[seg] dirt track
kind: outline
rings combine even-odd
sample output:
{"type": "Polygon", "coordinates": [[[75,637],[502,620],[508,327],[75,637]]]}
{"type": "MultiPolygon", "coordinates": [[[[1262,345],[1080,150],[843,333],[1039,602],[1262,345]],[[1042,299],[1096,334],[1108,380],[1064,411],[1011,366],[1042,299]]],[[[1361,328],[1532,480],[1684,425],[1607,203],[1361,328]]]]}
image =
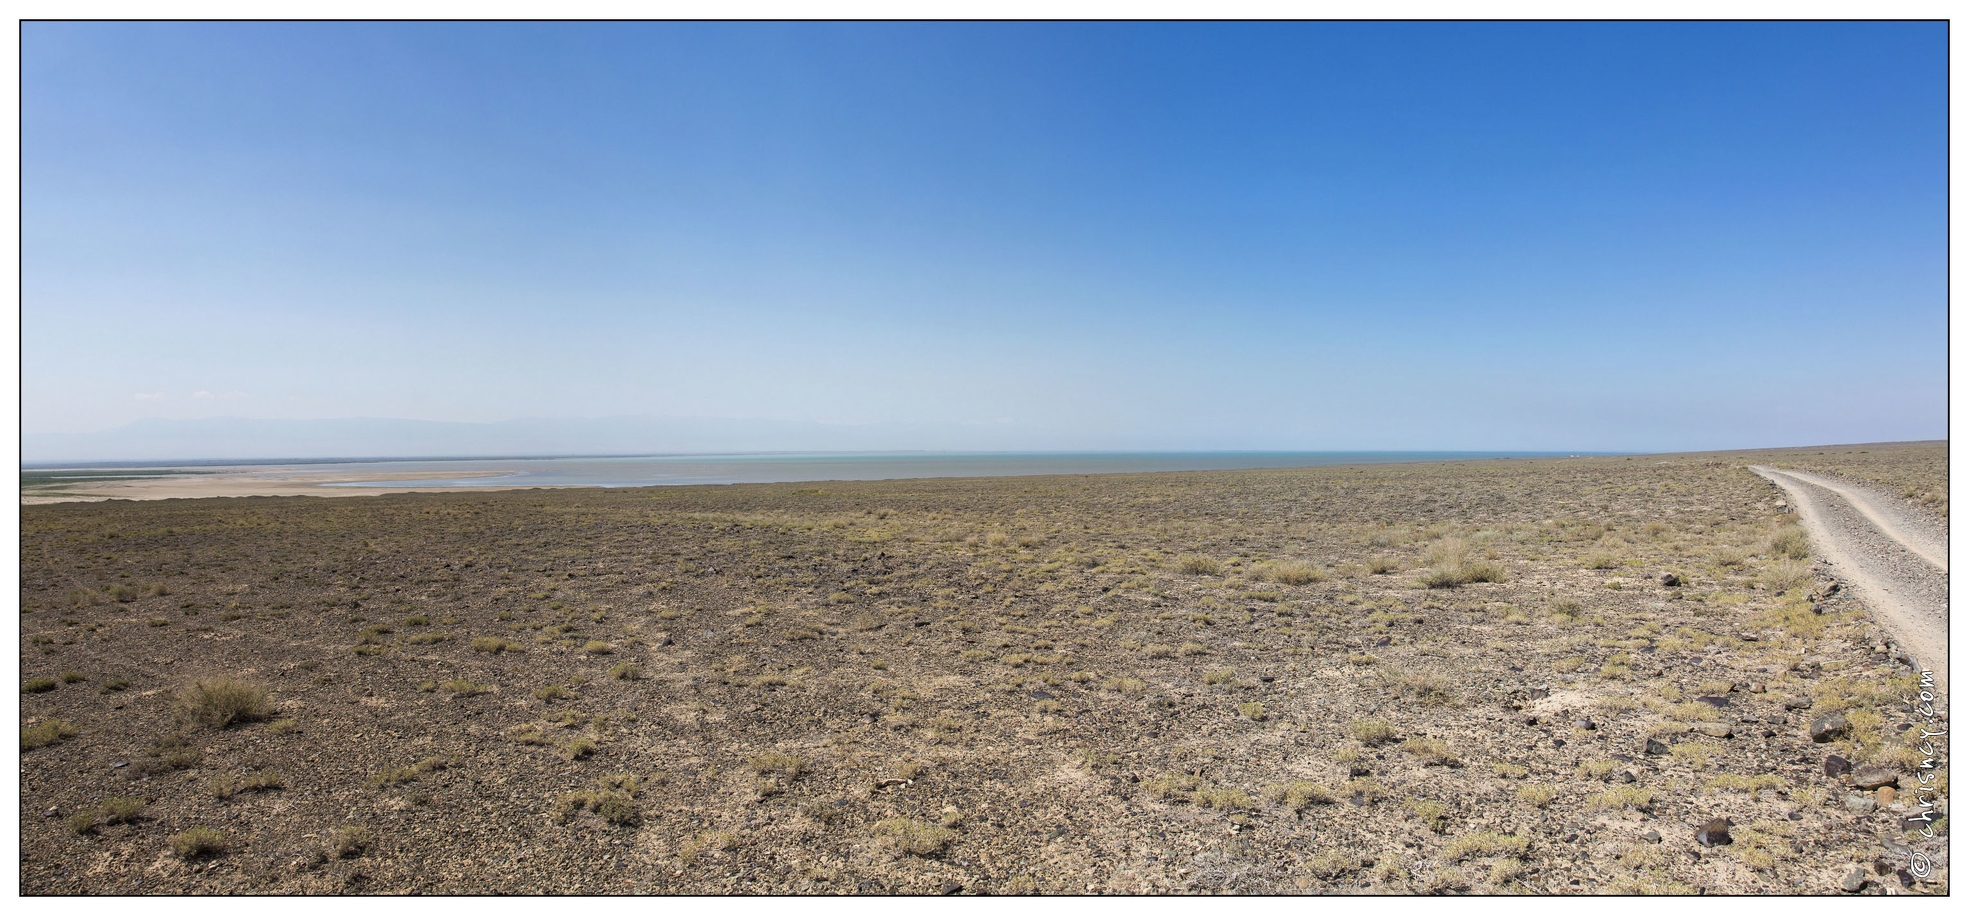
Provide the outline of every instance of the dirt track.
{"type": "Polygon", "coordinates": [[[1946,535],[1907,513],[1896,511],[1889,500],[1852,483],[1809,473],[1753,465],[1750,469],[1782,488],[1797,506],[1801,519],[1822,555],[1850,581],[1881,623],[1922,667],[1933,670],[1940,685],[1947,684],[1947,596],[1946,535]]]}

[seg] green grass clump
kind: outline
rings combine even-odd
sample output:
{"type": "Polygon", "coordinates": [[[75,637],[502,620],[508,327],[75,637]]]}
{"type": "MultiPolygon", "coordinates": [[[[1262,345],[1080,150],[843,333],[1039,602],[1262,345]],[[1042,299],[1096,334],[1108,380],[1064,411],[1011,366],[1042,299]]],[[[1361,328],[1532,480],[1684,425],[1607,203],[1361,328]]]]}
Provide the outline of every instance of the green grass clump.
{"type": "Polygon", "coordinates": [[[1529,838],[1487,831],[1480,831],[1462,835],[1450,841],[1443,850],[1443,856],[1454,863],[1468,858],[1506,856],[1520,859],[1527,854],[1529,838]]]}
{"type": "Polygon", "coordinates": [[[562,795],[557,803],[555,818],[558,823],[566,823],[572,815],[585,810],[594,812],[609,824],[617,826],[635,826],[641,822],[640,811],[635,800],[640,791],[640,778],[624,773],[606,776],[597,781],[594,789],[562,795]]]}
{"type": "Polygon", "coordinates": [[[1348,727],[1349,734],[1357,740],[1371,747],[1384,745],[1394,741],[1396,734],[1393,724],[1384,719],[1376,718],[1369,718],[1351,722],[1348,727]]]}
{"type": "Polygon", "coordinates": [[[36,749],[60,742],[76,734],[76,730],[59,719],[49,719],[37,725],[22,728],[20,734],[21,747],[23,751],[36,749]]]}
{"type": "Polygon", "coordinates": [[[1267,710],[1262,702],[1241,702],[1237,708],[1240,714],[1253,721],[1264,721],[1267,717],[1267,710]]]}
{"type": "Polygon", "coordinates": [[[613,679],[629,681],[638,680],[644,677],[644,672],[639,666],[632,662],[621,662],[608,669],[607,674],[613,679]]]}
{"type": "Polygon", "coordinates": [[[808,763],[804,758],[777,752],[770,752],[753,757],[748,760],[748,766],[758,775],[778,774],[788,780],[795,779],[806,770],[808,763]]]}
{"type": "Polygon", "coordinates": [[[1199,554],[1187,554],[1178,558],[1176,564],[1178,570],[1184,574],[1193,575],[1217,575],[1221,573],[1221,564],[1213,558],[1199,554]]]}
{"type": "Polygon", "coordinates": [[[169,840],[173,853],[182,859],[190,859],[200,856],[222,852],[228,847],[228,841],[224,834],[214,829],[200,826],[191,828],[177,834],[169,840]]]}
{"type": "Polygon", "coordinates": [[[1596,796],[1590,802],[1592,808],[1603,810],[1619,810],[1625,808],[1630,808],[1644,812],[1652,810],[1654,795],[1652,790],[1634,786],[1618,786],[1596,796]]]}
{"type": "Polygon", "coordinates": [[[1286,561],[1272,565],[1269,570],[1270,577],[1279,583],[1293,586],[1317,583],[1326,579],[1326,574],[1315,566],[1297,561],[1286,561]]]}
{"type": "Polygon", "coordinates": [[[374,846],[374,834],[366,827],[357,825],[339,828],[330,836],[329,845],[331,854],[338,859],[347,859],[359,856],[374,846]]]}
{"type": "Polygon", "coordinates": [[[729,831],[706,831],[698,834],[680,847],[678,855],[685,863],[693,863],[707,851],[728,851],[737,847],[740,841],[738,835],[729,831]]]}
{"type": "Polygon", "coordinates": [[[1447,830],[1449,808],[1444,803],[1429,799],[1411,798],[1404,805],[1404,809],[1424,823],[1433,833],[1442,834],[1447,830]]]}
{"type": "Polygon", "coordinates": [[[1201,787],[1202,781],[1196,776],[1185,774],[1164,774],[1143,782],[1142,787],[1151,797],[1180,803],[1189,801],[1194,792],[1201,787]]]}
{"type": "Polygon", "coordinates": [[[112,825],[130,823],[138,818],[147,803],[144,799],[132,797],[110,797],[95,806],[78,812],[69,819],[70,829],[77,834],[84,834],[93,830],[99,825],[112,825]]]}
{"type": "Polygon", "coordinates": [[[523,652],[524,648],[521,644],[497,637],[479,637],[473,639],[469,645],[474,651],[491,654],[498,654],[508,652],[516,653],[523,652]]]}
{"type": "Polygon", "coordinates": [[[1439,739],[1426,737],[1414,737],[1403,742],[1401,746],[1402,750],[1423,760],[1425,764],[1454,767],[1462,765],[1447,743],[1439,739]]]}
{"type": "Polygon", "coordinates": [[[24,693],[42,693],[54,690],[58,686],[58,682],[53,678],[41,677],[28,680],[23,683],[21,688],[24,693]]]}
{"type": "Polygon", "coordinates": [[[938,826],[906,818],[891,818],[877,823],[874,828],[876,835],[901,851],[913,855],[924,857],[932,856],[944,850],[955,837],[954,831],[938,826]]]}
{"type": "Polygon", "coordinates": [[[1200,807],[1224,810],[1234,810],[1249,809],[1256,806],[1248,794],[1239,789],[1222,787],[1211,787],[1207,786],[1198,789],[1191,797],[1192,802],[1200,807]]]}
{"type": "Polygon", "coordinates": [[[1296,781],[1280,786],[1273,787],[1267,794],[1274,803],[1283,805],[1296,813],[1311,805],[1332,804],[1335,800],[1334,794],[1324,785],[1309,781],[1296,781]]]}
{"type": "Polygon", "coordinates": [[[180,691],[176,699],[176,711],[181,721],[213,729],[222,729],[238,723],[257,721],[268,716],[270,708],[268,694],[264,688],[233,678],[200,679],[180,691]]]}
{"type": "Polygon", "coordinates": [[[1544,808],[1557,798],[1558,790],[1554,787],[1549,785],[1536,783],[1528,783],[1519,787],[1516,794],[1519,799],[1539,808],[1544,808]]]}
{"type": "Polygon", "coordinates": [[[454,679],[443,683],[442,688],[456,696],[465,697],[474,696],[488,692],[491,688],[463,679],[454,679]]]}
{"type": "Polygon", "coordinates": [[[387,770],[372,776],[369,781],[370,787],[378,787],[402,784],[415,781],[428,773],[449,769],[449,761],[441,757],[434,756],[425,758],[410,766],[387,770]]]}

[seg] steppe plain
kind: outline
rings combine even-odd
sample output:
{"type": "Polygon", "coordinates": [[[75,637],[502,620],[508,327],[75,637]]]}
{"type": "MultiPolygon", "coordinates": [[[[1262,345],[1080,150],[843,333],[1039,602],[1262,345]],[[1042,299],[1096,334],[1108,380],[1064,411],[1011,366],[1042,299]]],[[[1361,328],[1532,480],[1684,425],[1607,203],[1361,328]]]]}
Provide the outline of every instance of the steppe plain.
{"type": "Polygon", "coordinates": [[[1907,704],[1919,681],[1855,600],[1826,574],[1773,486],[1744,469],[1754,463],[1839,474],[1946,517],[1946,443],[1715,454],[1100,476],[67,503],[21,507],[21,889],[28,893],[1947,893],[1947,846],[1909,826],[1923,731],[1946,728],[1907,704]],[[1828,773],[1828,755],[1897,775],[1899,796],[1828,773]],[[1847,727],[1815,741],[1807,729],[1836,713],[1847,727]]]}

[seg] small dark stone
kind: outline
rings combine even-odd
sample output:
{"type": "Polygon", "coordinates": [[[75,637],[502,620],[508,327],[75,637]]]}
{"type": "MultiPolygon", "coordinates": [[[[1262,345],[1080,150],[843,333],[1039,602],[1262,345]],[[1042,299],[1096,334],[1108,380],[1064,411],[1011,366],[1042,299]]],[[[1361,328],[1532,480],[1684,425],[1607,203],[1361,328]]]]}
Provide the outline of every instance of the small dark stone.
{"type": "Polygon", "coordinates": [[[1696,702],[1707,704],[1715,708],[1726,708],[1729,704],[1728,697],[1713,695],[1711,696],[1697,696],[1696,702]]]}
{"type": "Polygon", "coordinates": [[[1563,748],[1567,743],[1564,739],[1555,738],[1551,741],[1554,748],[1563,748]]]}
{"type": "Polygon", "coordinates": [[[112,769],[120,769],[125,767],[128,765],[128,761],[116,761],[112,763],[112,769]]]}
{"type": "Polygon", "coordinates": [[[1658,756],[1668,753],[1669,749],[1666,745],[1655,739],[1649,738],[1646,742],[1644,748],[1644,754],[1651,756],[1658,756]]]}
{"type": "Polygon", "coordinates": [[[1712,819],[1696,831],[1696,839],[1702,846],[1709,847],[1732,844],[1733,840],[1729,832],[1729,825],[1724,819],[1712,819]]]}
{"type": "Polygon", "coordinates": [[[1035,699],[1054,699],[1054,694],[1042,689],[1033,691],[1031,697],[1035,699]]]}
{"type": "Polygon", "coordinates": [[[1391,637],[1383,636],[1373,644],[1376,647],[1386,647],[1391,645],[1392,641],[1391,637]]]}
{"type": "Polygon", "coordinates": [[[1801,710],[1810,708],[1812,704],[1812,700],[1808,697],[1800,696],[1795,696],[1784,700],[1784,708],[1791,710],[1801,710]]]}
{"type": "Polygon", "coordinates": [[[1906,867],[1895,870],[1894,874],[1904,888],[1912,888],[1915,883],[1915,877],[1906,867]]]}
{"type": "Polygon", "coordinates": [[[1632,771],[1624,770],[1619,773],[1619,780],[1625,784],[1632,784],[1638,782],[1638,777],[1632,771]]]}
{"type": "Polygon", "coordinates": [[[1850,724],[1846,718],[1839,714],[1833,713],[1821,717],[1812,722],[1808,730],[1809,735],[1814,742],[1824,743],[1832,740],[1846,733],[1850,728],[1850,724]]]}
{"type": "Polygon", "coordinates": [[[1571,843],[1576,841],[1578,837],[1578,833],[1569,833],[1564,838],[1563,842],[1567,843],[1571,843]]]}
{"type": "Polygon", "coordinates": [[[1852,772],[1853,766],[1851,762],[1839,754],[1831,754],[1826,757],[1823,764],[1824,774],[1829,777],[1838,777],[1852,772]]]}
{"type": "Polygon", "coordinates": [[[1370,775],[1370,769],[1363,765],[1355,764],[1350,766],[1349,773],[1350,778],[1355,778],[1364,777],[1370,775]]]}
{"type": "Polygon", "coordinates": [[[1617,753],[1610,755],[1610,759],[1621,762],[1630,762],[1634,759],[1629,755],[1617,753]]]}
{"type": "Polygon", "coordinates": [[[1579,720],[1575,723],[1575,727],[1584,730],[1590,731],[1597,730],[1597,724],[1589,718],[1584,718],[1579,720]]]}
{"type": "Polygon", "coordinates": [[[1276,680],[1275,676],[1262,675],[1258,678],[1261,683],[1272,683],[1276,680]]]}
{"type": "Polygon", "coordinates": [[[942,883],[941,892],[944,896],[955,895],[961,892],[964,888],[962,884],[954,880],[947,880],[942,883]]]}
{"type": "Polygon", "coordinates": [[[1527,716],[1524,721],[1524,724],[1531,726],[1536,726],[1539,722],[1539,717],[1535,716],[1527,716]]]}
{"type": "Polygon", "coordinates": [[[1649,843],[1660,843],[1662,838],[1658,831],[1652,829],[1641,835],[1640,839],[1649,843]]]}
{"type": "Polygon", "coordinates": [[[1533,700],[1545,699],[1549,696],[1550,692],[1548,688],[1531,688],[1528,692],[1529,698],[1533,700]]]}
{"type": "Polygon", "coordinates": [[[1670,572],[1662,574],[1660,580],[1662,585],[1668,587],[1678,587],[1683,584],[1683,580],[1675,573],[1670,572]]]}
{"type": "Polygon", "coordinates": [[[1761,737],[1768,739],[1776,737],[1776,732],[1766,729],[1761,732],[1761,737]]]}

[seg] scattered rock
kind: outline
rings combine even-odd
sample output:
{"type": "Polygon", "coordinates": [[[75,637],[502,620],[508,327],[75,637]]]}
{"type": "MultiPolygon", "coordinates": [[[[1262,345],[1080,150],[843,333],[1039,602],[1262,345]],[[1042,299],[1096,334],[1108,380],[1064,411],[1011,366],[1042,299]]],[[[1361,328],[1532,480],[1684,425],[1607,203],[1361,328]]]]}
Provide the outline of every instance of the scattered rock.
{"type": "Polygon", "coordinates": [[[1882,786],[1876,789],[1875,796],[1877,805],[1883,807],[1888,806],[1893,804],[1897,796],[1897,792],[1894,786],[1882,786]]]}
{"type": "Polygon", "coordinates": [[[1890,768],[1870,765],[1858,768],[1853,774],[1853,784],[1860,789],[1871,790],[1886,786],[1897,786],[1900,773],[1890,768]]]}
{"type": "Polygon", "coordinates": [[[1665,744],[1653,738],[1646,739],[1644,747],[1644,754],[1652,756],[1657,756],[1667,754],[1670,750],[1665,744]]]}
{"type": "Polygon", "coordinates": [[[1042,689],[1031,692],[1031,697],[1035,699],[1054,699],[1054,694],[1042,689]]]}
{"type": "Polygon", "coordinates": [[[1696,839],[1702,846],[1709,847],[1732,844],[1733,840],[1729,832],[1729,825],[1726,820],[1718,818],[1710,820],[1696,831],[1696,839]]]}
{"type": "Polygon", "coordinates": [[[1637,775],[1630,770],[1624,770],[1620,772],[1618,777],[1623,784],[1632,784],[1638,781],[1637,775]]]}
{"type": "Polygon", "coordinates": [[[1663,586],[1668,587],[1680,587],[1683,583],[1682,578],[1674,573],[1671,572],[1662,574],[1660,581],[1663,586]]]}
{"type": "Polygon", "coordinates": [[[1872,796],[1857,794],[1848,794],[1844,800],[1845,807],[1854,814],[1866,814],[1872,812],[1876,806],[1876,801],[1872,796]]]}
{"type": "Polygon", "coordinates": [[[1838,777],[1853,772],[1853,765],[1849,760],[1838,754],[1830,754],[1825,758],[1823,766],[1825,775],[1829,777],[1838,777]]]}
{"type": "Polygon", "coordinates": [[[1728,697],[1717,695],[1696,696],[1695,701],[1701,703],[1717,708],[1723,708],[1729,705],[1728,697]]]}
{"type": "Polygon", "coordinates": [[[1850,731],[1850,723],[1843,715],[1832,713],[1818,718],[1811,723],[1808,730],[1809,735],[1814,742],[1825,743],[1850,731]]]}
{"type": "Polygon", "coordinates": [[[1690,730],[1707,736],[1721,738],[1729,738],[1734,733],[1728,724],[1712,722],[1704,722],[1691,725],[1690,730]]]}
{"type": "Polygon", "coordinates": [[[1658,831],[1652,829],[1641,835],[1640,839],[1645,842],[1652,843],[1660,843],[1662,838],[1658,831]]]}
{"type": "Polygon", "coordinates": [[[947,880],[943,882],[941,889],[941,894],[946,896],[955,895],[961,892],[965,888],[962,884],[954,880],[947,880]]]}
{"type": "Polygon", "coordinates": [[[1795,696],[1786,699],[1783,704],[1786,709],[1791,710],[1802,710],[1810,708],[1813,702],[1809,697],[1799,696],[1795,696]]]}
{"type": "Polygon", "coordinates": [[[1591,718],[1582,718],[1575,723],[1575,727],[1582,730],[1590,731],[1597,730],[1597,725],[1591,718]]]}
{"type": "Polygon", "coordinates": [[[1836,880],[1836,885],[1839,890],[1848,893],[1858,893],[1868,884],[1868,877],[1866,871],[1862,866],[1855,864],[1846,867],[1840,874],[1836,880]]]}
{"type": "Polygon", "coordinates": [[[1374,647],[1386,647],[1392,645],[1392,638],[1384,636],[1374,643],[1374,647]]]}

